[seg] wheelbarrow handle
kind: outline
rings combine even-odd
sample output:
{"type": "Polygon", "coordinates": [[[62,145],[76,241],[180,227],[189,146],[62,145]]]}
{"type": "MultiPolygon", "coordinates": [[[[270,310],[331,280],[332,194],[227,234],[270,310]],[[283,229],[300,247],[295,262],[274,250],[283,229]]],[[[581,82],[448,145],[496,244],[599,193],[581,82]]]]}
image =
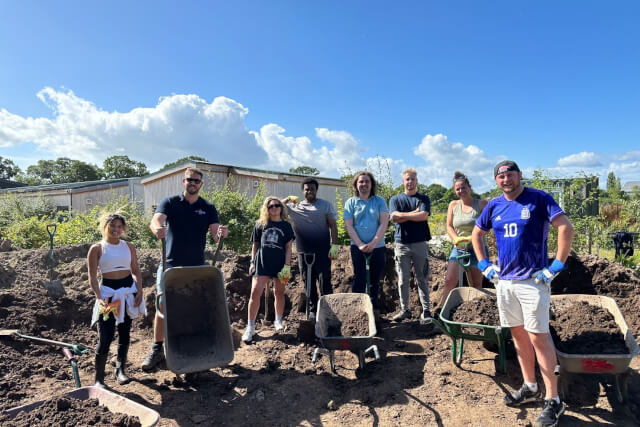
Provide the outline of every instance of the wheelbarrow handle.
{"type": "Polygon", "coordinates": [[[161,239],[162,255],[162,271],[164,272],[166,269],[166,239],[164,238],[161,239]]]}
{"type": "Polygon", "coordinates": [[[64,347],[62,350],[62,351],[65,356],[67,360],[71,362],[71,361],[75,360],[75,358],[72,352],[69,347],[64,347]]]}

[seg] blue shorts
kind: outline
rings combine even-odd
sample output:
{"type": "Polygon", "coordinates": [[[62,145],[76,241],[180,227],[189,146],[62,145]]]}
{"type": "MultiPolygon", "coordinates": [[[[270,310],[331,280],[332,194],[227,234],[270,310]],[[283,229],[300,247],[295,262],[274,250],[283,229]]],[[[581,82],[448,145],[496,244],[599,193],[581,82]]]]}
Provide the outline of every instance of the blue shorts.
{"type": "MultiPolygon", "coordinates": [[[[471,253],[469,266],[475,268],[477,268],[478,261],[474,250],[470,247],[469,251],[470,255],[471,253]]],[[[448,261],[451,262],[458,262],[458,251],[456,247],[454,246],[449,256],[448,261]]],[[[488,258],[488,252],[489,254],[488,248],[486,245],[484,248],[486,258],[487,256],[488,258]]]]}

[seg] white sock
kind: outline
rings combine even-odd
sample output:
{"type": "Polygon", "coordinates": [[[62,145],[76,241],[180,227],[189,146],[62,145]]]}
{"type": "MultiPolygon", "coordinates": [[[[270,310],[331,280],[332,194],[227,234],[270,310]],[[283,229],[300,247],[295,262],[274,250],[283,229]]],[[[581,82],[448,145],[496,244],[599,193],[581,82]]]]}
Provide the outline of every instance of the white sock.
{"type": "Polygon", "coordinates": [[[255,329],[255,320],[248,320],[247,328],[251,328],[255,329]]]}
{"type": "Polygon", "coordinates": [[[534,393],[538,391],[538,386],[537,382],[526,382],[525,380],[524,384],[527,386],[530,391],[534,392],[534,393]]]}
{"type": "Polygon", "coordinates": [[[555,397],[550,398],[556,401],[556,403],[560,404],[561,402],[559,396],[555,396],[555,397]]]}
{"type": "Polygon", "coordinates": [[[282,322],[283,318],[283,315],[276,315],[275,318],[275,320],[279,321],[277,322],[282,322]]]}

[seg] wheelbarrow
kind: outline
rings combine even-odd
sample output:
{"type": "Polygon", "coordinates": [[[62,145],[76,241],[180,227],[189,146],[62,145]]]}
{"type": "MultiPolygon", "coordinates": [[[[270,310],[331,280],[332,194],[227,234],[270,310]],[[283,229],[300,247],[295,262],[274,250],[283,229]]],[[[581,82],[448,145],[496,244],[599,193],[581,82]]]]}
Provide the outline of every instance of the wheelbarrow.
{"type": "Polygon", "coordinates": [[[570,354],[559,351],[554,345],[560,369],[560,390],[563,395],[568,396],[568,384],[569,374],[610,374],[614,376],[617,400],[621,403],[625,402],[627,398],[627,383],[631,371],[629,367],[631,360],[640,353],[640,349],[621,312],[614,299],[609,297],[594,295],[566,294],[568,295],[551,295],[552,311],[568,306],[576,302],[584,302],[607,310],[614,318],[624,337],[628,352],[627,354],[570,354]]]}
{"type": "Polygon", "coordinates": [[[164,305],[165,349],[167,367],[176,374],[180,374],[204,371],[222,365],[228,364],[234,357],[234,348],[223,277],[219,269],[213,266],[203,266],[175,267],[165,270],[162,276],[156,303],[164,305]]]}
{"type": "Polygon", "coordinates": [[[471,267],[471,260],[472,252],[473,248],[469,249],[471,242],[470,237],[468,238],[462,238],[456,247],[457,255],[456,259],[459,265],[458,283],[458,287],[462,287],[464,283],[463,275],[466,276],[468,286],[473,286],[473,283],[470,271],[471,267]]]}
{"type": "MultiPolygon", "coordinates": [[[[62,395],[81,400],[97,399],[100,405],[106,407],[111,413],[122,413],[126,415],[138,417],[143,427],[150,427],[156,425],[160,418],[158,412],[108,390],[98,387],[91,386],[76,389],[65,393],[62,395]]],[[[11,418],[15,417],[21,412],[29,412],[34,410],[41,406],[47,399],[6,410],[3,414],[11,418]]]]}
{"type": "Polygon", "coordinates": [[[458,322],[451,320],[452,314],[452,310],[464,302],[486,296],[495,298],[495,294],[489,290],[466,287],[461,288],[456,288],[451,291],[440,313],[439,319],[433,318],[433,323],[452,339],[452,358],[453,362],[457,367],[461,364],[464,347],[464,340],[477,341],[481,341],[497,345],[498,351],[498,362],[496,366],[496,371],[504,373],[506,370],[506,342],[510,337],[510,330],[506,327],[495,326],[458,322]]]}
{"type": "Polygon", "coordinates": [[[359,369],[363,369],[365,365],[365,354],[373,352],[376,361],[381,357],[377,346],[372,344],[373,338],[377,333],[372,304],[368,295],[360,293],[341,293],[321,296],[318,302],[315,330],[315,334],[319,341],[321,346],[314,350],[312,361],[316,362],[320,353],[329,354],[330,365],[332,372],[336,372],[335,367],[334,350],[348,350],[358,355],[359,369]],[[347,306],[351,310],[361,311],[367,314],[369,334],[365,336],[333,336],[332,330],[338,325],[342,323],[341,317],[346,311],[339,308],[347,306]]]}

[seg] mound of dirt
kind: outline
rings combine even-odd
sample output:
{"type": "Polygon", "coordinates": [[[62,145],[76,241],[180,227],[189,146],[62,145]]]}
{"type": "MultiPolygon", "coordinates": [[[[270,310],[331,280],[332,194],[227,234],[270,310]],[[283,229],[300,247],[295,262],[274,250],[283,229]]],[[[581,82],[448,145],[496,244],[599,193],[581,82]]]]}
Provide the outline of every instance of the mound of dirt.
{"type": "Polygon", "coordinates": [[[21,411],[13,418],[0,414],[0,423],[7,427],[20,427],[41,426],[45,427],[83,425],[130,427],[141,427],[139,417],[118,413],[112,413],[104,406],[100,406],[97,399],[81,400],[69,397],[58,397],[44,401],[41,406],[28,412],[21,411]]]}
{"type": "Polygon", "coordinates": [[[552,315],[550,324],[552,336],[557,349],[567,354],[628,354],[629,352],[622,333],[614,318],[609,311],[601,307],[594,306],[580,300],[562,308],[552,307],[552,315]]]}
{"type": "Polygon", "coordinates": [[[488,296],[484,296],[479,298],[475,298],[464,302],[453,309],[451,313],[451,317],[453,321],[464,323],[470,323],[491,326],[499,326],[500,324],[496,299],[488,296]]]}

